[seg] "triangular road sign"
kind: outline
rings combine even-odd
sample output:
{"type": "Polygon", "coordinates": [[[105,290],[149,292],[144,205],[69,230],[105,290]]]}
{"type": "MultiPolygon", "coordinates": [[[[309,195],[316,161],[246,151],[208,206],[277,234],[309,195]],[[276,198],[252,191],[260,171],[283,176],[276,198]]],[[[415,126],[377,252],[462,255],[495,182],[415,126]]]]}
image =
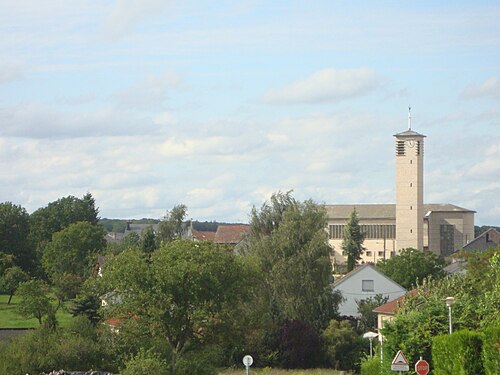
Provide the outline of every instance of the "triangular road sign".
{"type": "Polygon", "coordinates": [[[392,362],[393,365],[409,365],[409,364],[401,350],[399,350],[396,355],[392,362]]]}

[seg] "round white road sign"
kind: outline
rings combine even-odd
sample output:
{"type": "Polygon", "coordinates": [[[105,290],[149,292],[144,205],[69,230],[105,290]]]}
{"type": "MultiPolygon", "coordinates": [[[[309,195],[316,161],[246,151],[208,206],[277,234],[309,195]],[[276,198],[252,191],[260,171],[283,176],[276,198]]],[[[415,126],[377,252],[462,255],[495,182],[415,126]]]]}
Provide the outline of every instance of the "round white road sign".
{"type": "Polygon", "coordinates": [[[243,358],[243,363],[246,367],[250,367],[253,363],[253,358],[249,355],[245,355],[243,358]]]}

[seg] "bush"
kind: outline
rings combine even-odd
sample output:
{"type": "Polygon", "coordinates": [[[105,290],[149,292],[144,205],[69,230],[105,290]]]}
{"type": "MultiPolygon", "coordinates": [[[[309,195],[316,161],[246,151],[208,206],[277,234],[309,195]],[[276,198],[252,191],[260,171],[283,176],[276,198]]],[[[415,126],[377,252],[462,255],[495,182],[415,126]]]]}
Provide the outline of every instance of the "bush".
{"type": "Polygon", "coordinates": [[[129,360],[125,362],[125,369],[122,369],[122,375],[138,375],[149,374],[166,375],[168,372],[168,367],[166,361],[162,360],[158,354],[150,350],[146,351],[141,348],[137,354],[129,360]]]}
{"type": "Polygon", "coordinates": [[[291,320],[284,323],[280,331],[280,340],[281,344],[280,353],[283,363],[286,368],[309,368],[314,367],[318,364],[320,357],[320,338],[313,326],[304,322],[295,320],[291,320]]]}
{"type": "Polygon", "coordinates": [[[363,358],[361,364],[361,375],[380,375],[381,373],[381,367],[380,358],[377,356],[371,357],[371,358],[367,356],[367,357],[363,358]]]}
{"type": "Polygon", "coordinates": [[[498,326],[487,328],[484,332],[483,339],[482,356],[484,369],[486,375],[495,375],[498,373],[498,369],[500,369],[500,327],[498,326]]]}
{"type": "Polygon", "coordinates": [[[465,330],[456,332],[451,335],[445,335],[434,337],[432,344],[432,356],[434,367],[434,375],[447,375],[451,374],[458,375],[481,375],[485,374],[481,358],[482,346],[482,334],[465,330]]]}
{"type": "Polygon", "coordinates": [[[219,367],[221,359],[223,355],[222,350],[217,346],[209,346],[199,350],[194,350],[187,352],[181,357],[178,359],[176,369],[176,375],[213,375],[217,373],[217,367],[219,367]]]}
{"type": "Polygon", "coordinates": [[[323,333],[322,337],[324,346],[325,356],[330,366],[338,370],[359,370],[359,359],[364,351],[363,348],[366,344],[362,338],[358,335],[347,320],[339,321],[332,320],[323,333]]]}

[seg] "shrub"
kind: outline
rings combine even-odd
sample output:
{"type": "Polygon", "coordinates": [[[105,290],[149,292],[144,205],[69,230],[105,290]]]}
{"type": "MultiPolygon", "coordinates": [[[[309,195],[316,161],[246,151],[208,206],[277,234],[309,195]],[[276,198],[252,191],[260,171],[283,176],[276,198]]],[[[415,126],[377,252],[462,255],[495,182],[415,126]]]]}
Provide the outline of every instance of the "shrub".
{"type": "Polygon", "coordinates": [[[325,356],[330,366],[338,370],[359,370],[359,359],[363,352],[363,348],[366,344],[362,338],[358,335],[347,320],[339,321],[332,320],[323,333],[322,337],[324,346],[325,356]]]}
{"type": "Polygon", "coordinates": [[[434,337],[432,345],[432,355],[435,375],[447,375],[451,374],[458,375],[481,375],[485,374],[481,358],[482,346],[482,334],[465,330],[456,332],[451,335],[445,335],[434,337]]]}
{"type": "Polygon", "coordinates": [[[178,360],[176,368],[176,375],[213,375],[217,373],[217,367],[220,366],[220,362],[223,355],[222,351],[219,347],[214,345],[215,346],[209,346],[202,349],[194,350],[187,352],[182,356],[178,360]]]}
{"type": "Polygon", "coordinates": [[[280,331],[281,345],[280,352],[283,363],[286,368],[310,368],[316,366],[320,358],[320,338],[313,326],[305,322],[294,320],[289,320],[284,323],[280,331]]]}
{"type": "Polygon", "coordinates": [[[368,357],[363,358],[361,362],[361,375],[380,375],[381,373],[381,366],[380,359],[378,356],[370,357],[366,356],[368,357]]]}
{"type": "Polygon", "coordinates": [[[159,355],[150,350],[147,351],[141,348],[138,353],[129,360],[125,362],[125,369],[122,369],[122,375],[138,375],[149,374],[166,375],[168,372],[168,367],[165,361],[161,359],[159,355]]]}
{"type": "Polygon", "coordinates": [[[500,369],[500,326],[493,327],[489,327],[484,331],[483,340],[482,354],[484,370],[486,375],[495,375],[498,373],[498,369],[500,369]]]}

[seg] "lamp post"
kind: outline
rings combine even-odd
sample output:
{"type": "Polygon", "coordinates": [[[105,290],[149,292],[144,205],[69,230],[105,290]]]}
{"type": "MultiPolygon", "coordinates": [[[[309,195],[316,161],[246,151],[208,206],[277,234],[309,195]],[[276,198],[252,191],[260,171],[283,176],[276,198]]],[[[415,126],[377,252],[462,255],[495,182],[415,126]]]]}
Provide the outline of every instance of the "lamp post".
{"type": "Polygon", "coordinates": [[[378,334],[373,332],[366,332],[368,333],[363,334],[363,338],[368,338],[370,342],[370,357],[373,357],[373,346],[372,342],[374,338],[378,336],[378,334]]]}
{"type": "Polygon", "coordinates": [[[454,305],[455,301],[454,297],[447,297],[445,300],[446,305],[448,306],[449,312],[449,334],[452,334],[453,330],[452,325],[452,306],[454,305]]]}

